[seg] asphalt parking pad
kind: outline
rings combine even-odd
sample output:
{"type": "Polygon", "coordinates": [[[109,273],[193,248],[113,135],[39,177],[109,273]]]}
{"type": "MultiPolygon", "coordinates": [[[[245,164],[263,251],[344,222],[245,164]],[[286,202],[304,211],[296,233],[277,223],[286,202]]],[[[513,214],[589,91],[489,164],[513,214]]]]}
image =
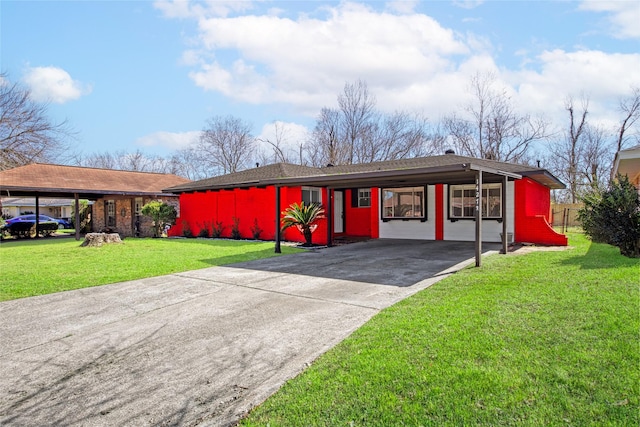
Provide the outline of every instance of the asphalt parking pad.
{"type": "Polygon", "coordinates": [[[428,286],[441,277],[425,277],[428,271],[440,272],[463,258],[458,247],[447,262],[438,261],[444,246],[435,245],[429,261],[415,257],[421,252],[413,242],[382,242],[366,242],[224,267],[215,267],[171,275],[0,303],[0,425],[132,426],[147,425],[229,425],[265,399],[324,352],[341,341],[380,310],[428,286]],[[415,259],[403,255],[404,251],[414,255],[415,259]],[[384,243],[396,246],[384,248],[384,243]]]}
{"type": "MultiPolygon", "coordinates": [[[[326,249],[312,250],[294,257],[286,257],[274,259],[263,259],[235,265],[242,268],[265,271],[287,273],[401,287],[409,287],[421,281],[432,277],[450,268],[475,256],[475,242],[432,241],[389,239],[375,239],[326,249]]],[[[483,251],[499,251],[502,245],[494,243],[484,243],[483,251]]]]}

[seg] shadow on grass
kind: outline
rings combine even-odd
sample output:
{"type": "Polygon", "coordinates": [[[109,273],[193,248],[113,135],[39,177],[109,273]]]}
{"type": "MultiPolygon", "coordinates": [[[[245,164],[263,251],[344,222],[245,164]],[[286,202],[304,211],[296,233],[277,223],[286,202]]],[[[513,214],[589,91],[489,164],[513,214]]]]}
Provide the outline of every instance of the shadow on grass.
{"type": "Polygon", "coordinates": [[[267,248],[269,249],[253,250],[248,250],[241,254],[237,254],[228,256],[200,259],[199,261],[212,266],[219,266],[232,264],[245,262],[257,260],[265,258],[269,258],[274,256],[274,248],[267,248]]]}
{"type": "Polygon", "coordinates": [[[584,254],[578,254],[560,262],[561,265],[576,265],[583,269],[608,269],[640,267],[640,259],[629,258],[621,255],[619,248],[607,244],[588,242],[588,251],[584,254]]]}

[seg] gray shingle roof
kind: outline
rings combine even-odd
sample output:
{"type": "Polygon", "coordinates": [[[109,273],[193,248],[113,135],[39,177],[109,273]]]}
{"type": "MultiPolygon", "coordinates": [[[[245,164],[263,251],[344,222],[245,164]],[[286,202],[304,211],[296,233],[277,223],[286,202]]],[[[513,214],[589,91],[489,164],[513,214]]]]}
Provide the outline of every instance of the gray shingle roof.
{"type": "Polygon", "coordinates": [[[409,173],[413,170],[419,171],[423,174],[428,174],[444,168],[459,168],[462,173],[463,166],[472,164],[478,167],[514,174],[530,176],[551,188],[562,188],[563,184],[549,173],[543,169],[491,160],[479,159],[451,154],[437,156],[403,159],[349,165],[329,166],[320,168],[281,163],[264,166],[184,184],[172,187],[165,190],[176,193],[183,192],[226,188],[260,186],[277,184],[294,185],[298,177],[302,183],[320,182],[331,180],[342,179],[345,184],[351,179],[361,179],[365,174],[370,180],[375,180],[376,174],[384,175],[386,182],[389,182],[389,177],[396,170],[399,175],[409,173]]]}

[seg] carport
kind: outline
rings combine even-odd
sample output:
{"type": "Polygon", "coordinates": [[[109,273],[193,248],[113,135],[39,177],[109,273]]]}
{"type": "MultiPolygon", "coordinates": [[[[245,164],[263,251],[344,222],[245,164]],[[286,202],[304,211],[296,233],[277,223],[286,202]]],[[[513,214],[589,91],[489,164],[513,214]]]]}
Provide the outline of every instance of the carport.
{"type": "MultiPolygon", "coordinates": [[[[275,185],[276,191],[276,233],[275,252],[280,253],[281,249],[280,232],[280,188],[299,185],[322,187],[329,192],[338,189],[352,187],[373,187],[450,184],[458,184],[467,183],[471,181],[475,182],[475,264],[478,268],[481,264],[482,238],[481,198],[484,183],[500,183],[502,187],[502,194],[506,194],[508,181],[521,179],[522,175],[489,167],[476,163],[470,162],[460,164],[402,169],[341,173],[340,168],[336,168],[336,172],[318,176],[286,178],[269,183],[261,183],[275,185]]],[[[507,234],[508,220],[506,203],[502,203],[502,253],[507,253],[508,239],[507,234]]],[[[328,197],[326,213],[329,225],[334,222],[331,197],[328,197]]],[[[327,228],[327,240],[330,247],[333,240],[332,227],[327,228]]]]}
{"type": "MultiPolygon", "coordinates": [[[[40,197],[74,199],[75,224],[80,223],[79,212],[79,203],[80,199],[95,201],[110,196],[121,196],[138,197],[142,196],[155,197],[168,196],[161,188],[190,181],[172,174],[151,173],[102,169],[50,164],[33,163],[11,169],[0,171],[0,196],[13,197],[31,197],[35,199],[36,228],[39,224],[38,218],[40,214],[39,201],[40,197]]],[[[80,229],[76,227],[75,239],[80,240],[80,229]]]]}

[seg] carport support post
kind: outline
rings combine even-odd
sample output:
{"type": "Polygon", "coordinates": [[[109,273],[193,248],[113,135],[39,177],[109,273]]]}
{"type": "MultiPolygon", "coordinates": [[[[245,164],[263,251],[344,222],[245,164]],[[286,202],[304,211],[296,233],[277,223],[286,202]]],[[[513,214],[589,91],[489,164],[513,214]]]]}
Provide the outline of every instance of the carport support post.
{"type": "Polygon", "coordinates": [[[508,251],[508,238],[507,231],[508,227],[507,220],[507,207],[506,203],[507,197],[506,195],[507,191],[508,177],[504,175],[502,183],[502,253],[507,255],[508,251]]]}
{"type": "Polygon", "coordinates": [[[276,193],[275,210],[276,217],[275,218],[275,224],[276,228],[275,233],[275,253],[281,253],[280,229],[281,225],[280,224],[280,206],[281,200],[280,186],[275,185],[275,189],[276,193]]]}
{"type": "Polygon", "coordinates": [[[482,208],[481,204],[482,200],[482,171],[480,170],[476,172],[476,195],[475,218],[476,223],[475,232],[476,236],[475,245],[475,256],[476,260],[475,263],[476,267],[481,267],[482,239],[482,208]]]}
{"type": "Polygon", "coordinates": [[[332,237],[333,221],[334,221],[332,208],[332,191],[328,186],[326,190],[327,192],[327,209],[326,213],[327,223],[327,246],[330,247],[332,246],[332,237]]]}
{"type": "Polygon", "coordinates": [[[40,213],[39,202],[39,197],[37,194],[35,197],[35,221],[36,233],[35,238],[39,238],[39,217],[40,213]]]}
{"type": "Polygon", "coordinates": [[[74,193],[75,209],[75,216],[74,220],[75,230],[75,239],[78,241],[80,238],[80,226],[79,199],[79,195],[78,193],[74,193]]]}

